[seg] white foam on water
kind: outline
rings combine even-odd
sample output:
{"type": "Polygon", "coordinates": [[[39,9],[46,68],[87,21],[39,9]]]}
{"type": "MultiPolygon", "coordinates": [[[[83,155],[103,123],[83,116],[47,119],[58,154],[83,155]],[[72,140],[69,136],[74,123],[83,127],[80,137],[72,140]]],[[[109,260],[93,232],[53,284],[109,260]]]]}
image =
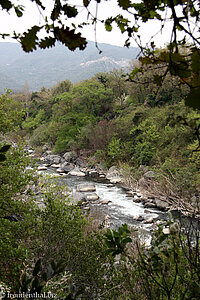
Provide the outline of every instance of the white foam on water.
{"type": "MultiPolygon", "coordinates": [[[[107,188],[105,184],[96,183],[96,191],[100,198],[104,200],[110,200],[111,204],[110,205],[114,204],[116,206],[114,207],[119,207],[120,212],[125,215],[128,216],[133,216],[142,215],[140,216],[146,215],[145,210],[145,209],[141,203],[137,203],[133,202],[133,198],[131,197],[126,197],[126,195],[122,189],[116,186],[111,187],[107,188]]],[[[158,215],[154,213],[151,213],[152,218],[156,218],[158,215]]]]}

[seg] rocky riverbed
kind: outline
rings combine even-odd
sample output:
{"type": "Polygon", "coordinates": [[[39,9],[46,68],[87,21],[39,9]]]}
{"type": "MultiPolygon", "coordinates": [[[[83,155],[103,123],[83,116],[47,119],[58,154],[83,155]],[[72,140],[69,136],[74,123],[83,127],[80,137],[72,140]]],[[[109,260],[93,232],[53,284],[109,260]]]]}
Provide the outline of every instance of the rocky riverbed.
{"type": "MultiPolygon", "coordinates": [[[[72,151],[68,152],[61,156],[52,154],[51,151],[46,151],[39,159],[38,172],[47,173],[56,175],[61,183],[69,186],[71,195],[73,199],[85,212],[90,211],[94,217],[104,222],[106,227],[116,228],[125,223],[130,225],[134,225],[142,231],[147,232],[151,231],[154,225],[167,217],[167,211],[169,207],[168,203],[161,199],[156,198],[152,196],[147,196],[141,193],[141,191],[132,189],[128,186],[124,184],[120,169],[114,166],[112,166],[109,170],[105,171],[102,167],[98,165],[92,168],[87,166],[87,162],[79,158],[76,153],[72,151]]],[[[150,173],[145,176],[153,176],[150,173]]],[[[34,157],[34,152],[30,154],[34,157]]]]}

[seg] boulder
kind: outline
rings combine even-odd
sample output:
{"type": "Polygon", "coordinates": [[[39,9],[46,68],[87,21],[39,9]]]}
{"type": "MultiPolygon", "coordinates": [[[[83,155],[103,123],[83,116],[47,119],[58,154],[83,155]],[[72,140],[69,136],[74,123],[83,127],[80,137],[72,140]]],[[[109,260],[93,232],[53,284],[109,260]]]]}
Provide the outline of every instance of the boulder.
{"type": "Polygon", "coordinates": [[[52,164],[51,167],[53,168],[57,168],[57,169],[61,167],[61,165],[59,164],[52,164]]]}
{"type": "Polygon", "coordinates": [[[149,216],[151,217],[149,217],[146,219],[144,221],[145,224],[149,224],[153,223],[154,220],[153,217],[149,216]]]}
{"type": "Polygon", "coordinates": [[[44,166],[39,166],[38,169],[39,171],[46,170],[47,170],[47,167],[43,165],[44,166]]]}
{"type": "Polygon", "coordinates": [[[106,178],[110,180],[110,179],[120,177],[120,173],[119,169],[115,166],[114,166],[110,167],[110,168],[107,173],[106,178]]]}
{"type": "Polygon", "coordinates": [[[166,228],[163,228],[163,233],[167,235],[170,234],[170,229],[168,227],[164,227],[166,228]]]}
{"type": "Polygon", "coordinates": [[[73,199],[77,202],[80,201],[84,201],[85,200],[86,202],[86,195],[84,193],[78,192],[73,192],[72,197],[73,195],[73,199]]]}
{"type": "Polygon", "coordinates": [[[156,206],[156,204],[152,202],[146,202],[144,205],[145,208],[155,208],[156,206]]]}
{"type": "Polygon", "coordinates": [[[94,177],[98,176],[98,172],[96,170],[92,170],[88,172],[89,176],[94,177]]]}
{"type": "Polygon", "coordinates": [[[141,201],[140,198],[133,198],[133,202],[138,203],[142,202],[141,201]]]}
{"type": "Polygon", "coordinates": [[[75,160],[77,157],[77,155],[75,151],[68,151],[70,152],[66,152],[63,156],[63,157],[65,160],[66,161],[71,162],[75,161],[75,160]]]}
{"type": "Polygon", "coordinates": [[[57,171],[59,173],[63,173],[63,170],[61,168],[57,168],[56,172],[57,171]]]}
{"type": "Polygon", "coordinates": [[[48,157],[50,161],[54,164],[59,164],[61,161],[61,157],[58,155],[49,155],[48,157]]]}
{"type": "Polygon", "coordinates": [[[107,200],[102,200],[98,203],[104,205],[107,205],[113,201],[107,200]]]}
{"type": "Polygon", "coordinates": [[[86,211],[89,211],[90,209],[90,208],[86,206],[87,207],[82,208],[86,211]]]}
{"type": "Polygon", "coordinates": [[[110,182],[114,184],[119,183],[123,182],[121,181],[123,180],[119,177],[115,177],[113,178],[112,179],[111,177],[110,182]]]}
{"type": "Polygon", "coordinates": [[[130,190],[126,192],[126,196],[129,197],[134,197],[134,195],[133,191],[130,190]]]}
{"type": "Polygon", "coordinates": [[[169,204],[166,202],[162,200],[156,198],[154,201],[157,208],[161,209],[162,210],[166,210],[168,208],[169,204]]]}
{"type": "Polygon", "coordinates": [[[107,177],[103,174],[100,174],[99,177],[100,178],[104,178],[107,177]]]}
{"type": "Polygon", "coordinates": [[[110,188],[114,186],[113,184],[108,184],[106,185],[108,189],[109,188],[110,188]]]}
{"type": "Polygon", "coordinates": [[[73,164],[71,163],[69,163],[65,162],[65,163],[61,165],[62,172],[68,173],[69,172],[73,170],[74,168],[73,164]]]}
{"type": "Polygon", "coordinates": [[[91,183],[85,183],[77,185],[76,190],[78,192],[92,192],[96,191],[96,189],[95,184],[91,183]]]}
{"type": "Polygon", "coordinates": [[[84,177],[85,175],[85,173],[80,171],[79,167],[76,167],[68,173],[69,175],[74,176],[84,177]]]}
{"type": "Polygon", "coordinates": [[[136,215],[135,217],[134,215],[134,220],[137,221],[142,222],[144,219],[144,217],[140,215],[136,215]]]}
{"type": "Polygon", "coordinates": [[[89,201],[94,201],[99,199],[99,196],[95,193],[91,193],[93,194],[87,194],[86,196],[86,200],[89,201]]]}
{"type": "Polygon", "coordinates": [[[76,164],[81,167],[84,167],[85,165],[84,161],[82,159],[78,158],[76,160],[76,164]]]}

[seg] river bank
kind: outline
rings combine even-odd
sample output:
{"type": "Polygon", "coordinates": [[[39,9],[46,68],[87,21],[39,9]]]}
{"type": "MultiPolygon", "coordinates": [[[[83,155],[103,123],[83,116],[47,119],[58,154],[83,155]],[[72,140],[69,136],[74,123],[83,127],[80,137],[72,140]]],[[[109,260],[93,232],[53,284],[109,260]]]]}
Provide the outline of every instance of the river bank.
{"type": "MultiPolygon", "coordinates": [[[[48,150],[44,152],[41,156],[35,155],[33,150],[27,149],[30,155],[38,158],[38,172],[53,174],[57,176],[62,183],[67,185],[71,190],[71,195],[76,203],[86,212],[90,211],[94,218],[104,222],[106,226],[115,228],[120,226],[124,223],[131,225],[135,225],[142,230],[150,232],[154,225],[159,223],[163,219],[167,219],[170,208],[168,203],[151,195],[146,195],[139,190],[138,187],[134,189],[125,182],[120,169],[114,166],[107,170],[103,169],[101,165],[89,166],[87,160],[79,156],[73,151],[67,152],[63,155],[54,155],[48,150]]],[[[152,175],[150,171],[146,176],[152,175]]]]}
{"type": "Polygon", "coordinates": [[[116,185],[122,188],[126,191],[127,196],[132,198],[133,202],[138,203],[142,203],[144,207],[148,209],[153,208],[164,211],[171,211],[176,210],[181,211],[181,203],[177,199],[169,198],[163,195],[156,195],[150,190],[148,188],[155,180],[155,175],[153,171],[144,171],[142,176],[137,183],[132,182],[123,176],[123,170],[116,166],[112,166],[108,169],[103,168],[102,164],[96,164],[91,167],[91,166],[86,157],[80,156],[74,151],[69,151],[62,155],[58,155],[52,154],[50,150],[46,150],[41,156],[36,156],[40,164],[38,171],[46,171],[49,167],[55,171],[58,175],[63,176],[67,176],[88,177],[98,181],[116,185]]]}

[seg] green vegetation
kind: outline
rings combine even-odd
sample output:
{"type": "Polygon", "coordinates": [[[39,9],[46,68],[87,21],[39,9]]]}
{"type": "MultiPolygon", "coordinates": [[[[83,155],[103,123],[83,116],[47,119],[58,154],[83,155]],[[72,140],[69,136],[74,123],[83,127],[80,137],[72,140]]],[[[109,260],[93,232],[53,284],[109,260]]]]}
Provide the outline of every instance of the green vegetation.
{"type": "Polygon", "coordinates": [[[188,93],[187,87],[177,85],[177,78],[169,78],[157,94],[153,94],[154,85],[150,81],[145,90],[142,85],[126,81],[120,71],[98,74],[89,80],[73,85],[67,80],[50,89],[43,88],[40,92],[24,95],[13,95],[13,101],[8,93],[1,96],[0,124],[1,128],[0,201],[0,258],[0,282],[8,292],[5,298],[9,299],[9,293],[36,293],[50,292],[58,295],[59,299],[178,299],[198,299],[200,282],[199,271],[199,235],[194,223],[184,225],[184,232],[181,224],[170,219],[164,225],[159,225],[152,234],[151,246],[143,245],[136,233],[124,225],[116,230],[105,229],[102,224],[100,229],[77,205],[71,203],[66,186],[60,186],[55,179],[38,176],[34,170],[34,164],[23,150],[22,137],[29,138],[33,146],[41,150],[44,144],[56,153],[62,153],[68,150],[85,151],[94,164],[102,161],[105,167],[118,164],[132,181],[138,181],[143,173],[150,170],[154,172],[159,192],[191,203],[191,196],[197,195],[199,188],[199,131],[200,117],[198,111],[187,107],[181,99],[188,93]],[[173,84],[173,96],[171,92],[171,84],[173,84]],[[11,143],[14,137],[16,144],[11,143]],[[120,88],[116,88],[117,81],[120,88]]]}
{"type": "Polygon", "coordinates": [[[167,77],[161,89],[155,92],[156,86],[150,79],[150,73],[138,74],[138,83],[127,81],[124,73],[116,70],[108,73],[98,73],[95,77],[72,86],[68,81],[66,91],[62,90],[64,82],[51,89],[43,89],[36,93],[32,93],[29,105],[28,116],[22,124],[22,128],[29,137],[33,146],[39,149],[44,145],[52,149],[54,153],[63,153],[69,150],[79,151],[84,149],[96,162],[103,162],[105,167],[127,164],[132,171],[130,175],[137,181],[142,175],[141,166],[145,166],[144,170],[151,170],[155,172],[158,185],[161,193],[165,193],[169,196],[175,195],[190,202],[190,198],[199,188],[199,128],[200,116],[198,112],[186,106],[183,101],[189,91],[187,86],[180,85],[177,77],[167,77]]]}
{"type": "MultiPolygon", "coordinates": [[[[155,228],[150,245],[142,245],[138,236],[125,225],[115,230],[97,229],[78,206],[70,202],[66,187],[62,187],[50,178],[42,178],[35,173],[33,163],[23,149],[22,137],[30,138],[33,145],[39,147],[46,145],[56,153],[61,153],[70,149],[78,151],[84,149],[93,159],[94,163],[101,161],[108,167],[114,164],[120,166],[125,165],[124,170],[135,182],[149,170],[153,171],[154,184],[147,186],[152,190],[193,205],[194,216],[199,216],[199,176],[200,120],[199,109],[199,80],[200,76],[199,51],[198,23],[200,16],[197,1],[143,1],[136,3],[129,1],[117,1],[120,10],[130,12],[134,19],[132,24],[122,15],[112,16],[104,20],[99,20],[97,13],[102,1],[96,1],[96,14],[91,14],[90,0],[83,0],[83,7],[88,13],[88,22],[77,25],[81,27],[91,23],[103,22],[107,31],[112,31],[115,22],[123,34],[127,34],[126,46],[130,46],[130,38],[135,37],[140,41],[138,21],[146,22],[152,19],[162,22],[162,29],[168,17],[165,11],[170,10],[173,24],[171,40],[167,48],[157,52],[153,40],[149,48],[141,48],[140,64],[128,75],[115,72],[100,74],[91,79],[72,86],[70,82],[66,81],[51,89],[42,88],[40,92],[29,95],[26,90],[23,95],[13,95],[14,101],[10,98],[9,93],[0,97],[0,128],[1,132],[0,159],[0,286],[5,286],[6,292],[4,299],[17,298],[8,294],[28,292],[32,293],[51,292],[57,294],[60,299],[168,299],[198,299],[200,294],[200,283],[199,220],[187,220],[185,224],[171,219],[155,228]],[[178,38],[178,31],[183,31],[184,37],[178,38]],[[191,37],[191,45],[187,45],[187,37],[191,37]],[[197,203],[191,203],[194,195],[197,203]],[[197,27],[196,31],[192,31],[193,24],[197,27]]],[[[30,52],[38,47],[43,49],[54,46],[57,40],[73,51],[77,48],[83,50],[87,44],[86,39],[76,32],[76,25],[72,22],[72,28],[65,25],[62,20],[79,16],[79,10],[74,6],[56,0],[50,13],[39,26],[35,25],[22,34],[14,32],[13,38],[18,39],[25,51],[30,52]],[[42,29],[46,32],[45,38],[40,39],[38,35],[42,29]]],[[[24,7],[7,0],[0,2],[1,9],[9,12],[13,9],[19,18],[23,16],[24,7]]],[[[45,14],[45,8],[40,0],[32,0],[45,14]]],[[[0,33],[4,38],[7,33],[0,33]]]]}

